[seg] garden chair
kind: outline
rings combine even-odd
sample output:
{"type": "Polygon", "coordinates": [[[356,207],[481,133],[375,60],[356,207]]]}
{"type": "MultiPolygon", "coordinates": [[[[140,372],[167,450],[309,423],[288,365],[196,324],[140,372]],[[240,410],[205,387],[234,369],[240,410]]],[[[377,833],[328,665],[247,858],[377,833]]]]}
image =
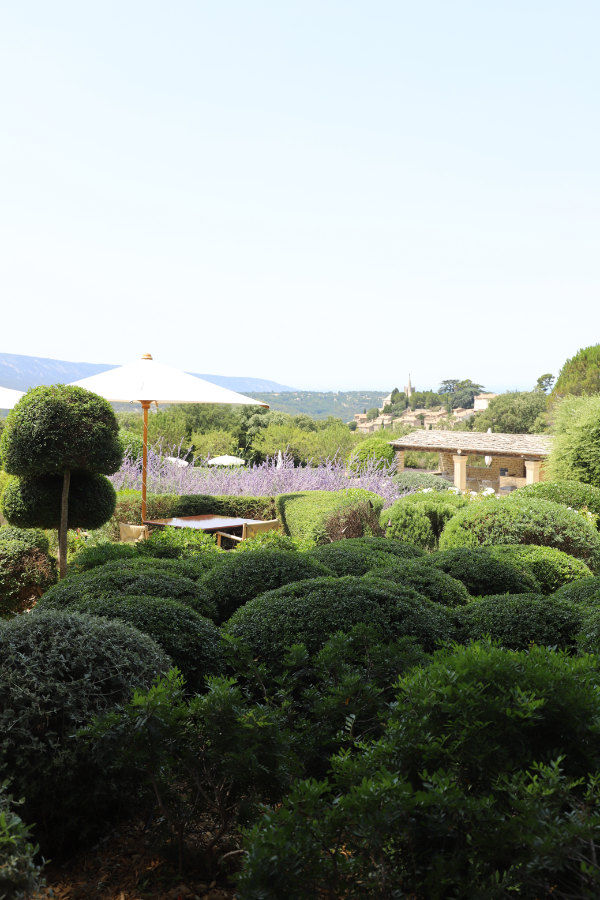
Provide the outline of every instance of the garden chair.
{"type": "Polygon", "coordinates": [[[120,541],[126,543],[130,543],[142,541],[148,539],[149,535],[149,528],[145,525],[134,525],[119,523],[120,537],[120,541]]]}
{"type": "Polygon", "coordinates": [[[226,538],[235,542],[239,542],[253,537],[258,534],[275,530],[282,531],[282,526],[278,519],[261,521],[249,523],[244,523],[242,529],[242,536],[240,537],[224,532],[216,532],[218,546],[221,547],[222,538],[226,538]]]}

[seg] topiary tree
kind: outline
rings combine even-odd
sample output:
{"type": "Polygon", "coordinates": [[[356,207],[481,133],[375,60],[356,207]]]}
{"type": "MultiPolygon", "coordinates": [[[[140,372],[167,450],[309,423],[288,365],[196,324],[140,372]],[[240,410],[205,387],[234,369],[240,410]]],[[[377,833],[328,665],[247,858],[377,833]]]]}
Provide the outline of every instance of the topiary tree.
{"type": "MultiPolygon", "coordinates": [[[[111,475],[119,469],[123,456],[123,446],[119,439],[117,419],[110,404],[101,397],[82,388],[66,385],[54,385],[34,388],[28,391],[9,414],[0,442],[0,452],[4,470],[9,474],[29,479],[50,476],[62,478],[60,513],[49,526],[59,530],[59,564],[61,578],[66,574],[67,534],[69,519],[69,491],[72,472],[90,475],[111,475]]],[[[12,521],[5,503],[6,488],[3,495],[3,512],[9,523],[23,526],[23,522],[12,521]]]]}

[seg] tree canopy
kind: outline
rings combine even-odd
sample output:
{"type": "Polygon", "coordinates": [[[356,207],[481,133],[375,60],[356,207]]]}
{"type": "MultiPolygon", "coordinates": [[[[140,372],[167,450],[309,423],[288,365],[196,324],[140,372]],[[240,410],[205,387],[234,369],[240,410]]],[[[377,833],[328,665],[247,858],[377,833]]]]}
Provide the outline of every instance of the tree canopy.
{"type": "Polygon", "coordinates": [[[519,434],[538,433],[544,431],[544,415],[547,405],[547,399],[545,393],[538,391],[529,392],[509,392],[499,395],[491,400],[486,410],[476,413],[473,422],[473,430],[479,432],[487,432],[489,427],[495,433],[519,434]]]}
{"type": "Polygon", "coordinates": [[[575,356],[566,360],[560,372],[552,393],[553,399],[558,399],[568,394],[578,395],[596,393],[600,391],[600,343],[580,350],[575,356]]]}

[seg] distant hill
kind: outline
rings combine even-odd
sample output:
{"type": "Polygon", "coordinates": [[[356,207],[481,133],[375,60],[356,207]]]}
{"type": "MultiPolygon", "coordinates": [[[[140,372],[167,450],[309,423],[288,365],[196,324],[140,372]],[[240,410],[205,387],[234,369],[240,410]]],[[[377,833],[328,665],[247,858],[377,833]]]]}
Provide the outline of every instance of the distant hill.
{"type": "MultiPolygon", "coordinates": [[[[70,383],[115,368],[113,365],[65,361],[14,354],[0,353],[0,386],[23,391],[35,386],[57,383],[70,383]]],[[[237,392],[246,393],[253,391],[269,393],[273,391],[294,391],[292,387],[266,379],[241,376],[225,376],[202,374],[197,377],[237,392]]]]}
{"type": "Polygon", "coordinates": [[[247,392],[249,396],[268,403],[271,410],[277,410],[293,414],[304,413],[316,419],[325,418],[330,415],[341,419],[346,422],[351,420],[355,413],[360,413],[376,406],[381,407],[382,401],[389,393],[389,389],[377,392],[369,391],[331,392],[299,391],[290,391],[271,393],[253,391],[247,392]]]}

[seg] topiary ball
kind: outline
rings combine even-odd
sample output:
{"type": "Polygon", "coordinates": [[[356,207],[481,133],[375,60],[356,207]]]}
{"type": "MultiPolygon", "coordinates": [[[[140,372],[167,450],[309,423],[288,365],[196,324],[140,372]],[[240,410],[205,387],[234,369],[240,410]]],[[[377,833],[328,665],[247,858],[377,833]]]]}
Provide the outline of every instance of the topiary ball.
{"type": "Polygon", "coordinates": [[[77,613],[45,610],[0,623],[0,779],[10,778],[13,794],[24,799],[23,816],[26,821],[37,823],[35,837],[42,845],[42,852],[57,852],[66,840],[84,839],[98,828],[106,829],[106,819],[119,810],[130,786],[126,772],[106,777],[95,764],[85,743],[75,739],[76,732],[96,716],[130,699],[134,689],[149,689],[154,678],[171,667],[170,659],[148,636],[124,624],[77,613]]]}
{"type": "Polygon", "coordinates": [[[511,595],[505,594],[474,601],[458,613],[460,623],[464,629],[465,636],[473,640],[479,640],[489,636],[494,640],[498,640],[504,648],[512,650],[523,650],[534,644],[560,649],[571,649],[575,644],[575,639],[585,620],[585,610],[570,601],[532,594],[511,595]]]}
{"type": "MultiPolygon", "coordinates": [[[[311,550],[304,555],[316,560],[338,576],[344,576],[348,575],[359,576],[376,567],[381,568],[394,563],[395,557],[391,554],[385,554],[359,543],[360,539],[340,540],[311,550]]],[[[387,542],[382,537],[381,542],[387,542]]]]}
{"type": "MultiPolygon", "coordinates": [[[[14,477],[9,480],[0,499],[0,506],[5,517],[10,524],[22,528],[40,528],[55,529],[60,524],[63,483],[63,477],[56,475],[42,475],[42,476],[18,478],[14,477]]],[[[70,481],[68,511],[68,529],[80,528],[95,529],[99,528],[111,518],[114,512],[116,503],[116,493],[112,484],[105,476],[80,472],[72,472],[70,481]]]]}
{"type": "Polygon", "coordinates": [[[82,575],[70,576],[48,590],[38,605],[43,608],[64,609],[72,607],[85,600],[93,600],[101,597],[136,596],[160,597],[178,601],[211,618],[215,615],[215,609],[207,593],[200,584],[182,576],[168,573],[157,568],[143,568],[139,570],[113,570],[109,564],[82,575]]]}
{"type": "Polygon", "coordinates": [[[586,577],[565,585],[553,594],[554,598],[587,605],[594,605],[600,602],[600,577],[586,577]]]}
{"type": "Polygon", "coordinates": [[[390,585],[397,585],[411,588],[435,602],[448,607],[455,607],[465,605],[469,600],[468,591],[460,581],[419,561],[408,561],[394,560],[393,565],[387,566],[383,570],[379,567],[374,568],[363,577],[373,579],[380,581],[383,577],[390,585]]]}
{"type": "Polygon", "coordinates": [[[472,596],[484,596],[502,593],[520,594],[525,593],[540,593],[540,587],[535,578],[529,573],[506,561],[498,558],[487,548],[459,548],[431,554],[422,561],[423,565],[435,568],[460,581],[472,596]]]}
{"type": "Polygon", "coordinates": [[[160,646],[185,677],[188,691],[199,692],[204,688],[205,676],[220,674],[223,667],[220,631],[211,620],[200,615],[187,606],[174,600],[143,596],[121,596],[79,601],[72,609],[91,615],[120,620],[146,634],[160,646]]]}
{"type": "Polygon", "coordinates": [[[388,537],[366,536],[365,537],[348,539],[355,545],[363,547],[379,552],[390,554],[401,559],[416,559],[426,556],[425,552],[420,548],[408,543],[388,537]]]}
{"type": "Polygon", "coordinates": [[[400,500],[387,509],[383,510],[380,516],[380,525],[385,531],[386,537],[404,541],[424,549],[433,549],[436,544],[435,536],[429,519],[418,504],[408,504],[400,500]]]}
{"type": "Polygon", "coordinates": [[[585,562],[553,547],[540,547],[532,545],[498,545],[490,548],[491,552],[499,559],[517,567],[529,573],[538,582],[541,592],[548,595],[558,590],[564,585],[577,580],[590,577],[592,573],[585,562]]]}
{"type": "Polygon", "coordinates": [[[224,622],[239,608],[260,594],[294,582],[333,575],[332,571],[321,563],[305,554],[295,552],[270,550],[238,555],[234,553],[224,554],[219,565],[207,573],[201,582],[217,609],[218,621],[224,622]]]}
{"type": "Polygon", "coordinates": [[[19,528],[9,525],[0,526],[0,543],[11,541],[17,541],[31,548],[36,548],[48,555],[49,549],[49,539],[43,530],[39,528],[19,528]]]}

